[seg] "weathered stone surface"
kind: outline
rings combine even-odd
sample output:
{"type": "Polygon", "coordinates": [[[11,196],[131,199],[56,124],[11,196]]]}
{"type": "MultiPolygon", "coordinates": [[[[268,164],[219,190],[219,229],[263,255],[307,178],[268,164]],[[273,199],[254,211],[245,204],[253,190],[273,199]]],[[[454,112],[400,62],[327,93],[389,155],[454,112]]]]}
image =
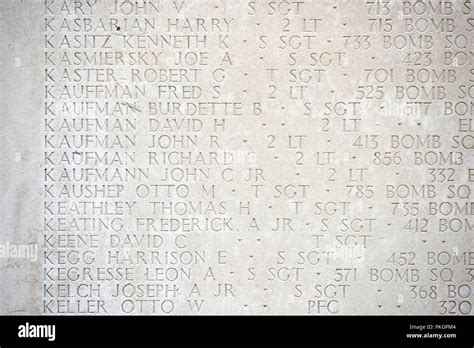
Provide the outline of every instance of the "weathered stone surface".
{"type": "Polygon", "coordinates": [[[473,53],[474,5],[469,1],[350,1],[346,0],[254,1],[203,1],[8,0],[0,2],[1,16],[2,209],[0,314],[419,314],[472,315],[474,263],[473,239],[474,187],[474,58],[473,53]]]}

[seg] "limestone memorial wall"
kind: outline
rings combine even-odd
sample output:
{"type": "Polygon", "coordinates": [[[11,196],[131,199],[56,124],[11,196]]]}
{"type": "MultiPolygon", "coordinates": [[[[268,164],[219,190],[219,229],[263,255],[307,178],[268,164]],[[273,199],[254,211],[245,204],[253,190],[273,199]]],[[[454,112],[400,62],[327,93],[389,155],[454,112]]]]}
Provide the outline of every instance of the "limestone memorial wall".
{"type": "Polygon", "coordinates": [[[474,218],[474,1],[464,0],[0,0],[1,124],[0,314],[7,315],[32,314],[47,315],[470,315],[474,314],[474,218]]]}

